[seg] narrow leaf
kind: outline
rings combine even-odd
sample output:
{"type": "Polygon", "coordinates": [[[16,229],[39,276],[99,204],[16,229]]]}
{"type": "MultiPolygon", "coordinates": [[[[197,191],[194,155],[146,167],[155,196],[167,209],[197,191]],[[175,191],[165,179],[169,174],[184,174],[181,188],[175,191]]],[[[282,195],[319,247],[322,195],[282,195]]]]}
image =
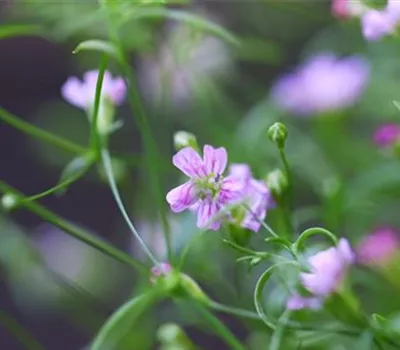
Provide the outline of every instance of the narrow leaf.
{"type": "Polygon", "coordinates": [[[115,350],[119,349],[118,345],[120,340],[132,329],[143,313],[156,303],[160,299],[160,294],[158,290],[154,289],[149,292],[141,295],[129,301],[122,306],[114,313],[100,330],[91,347],[91,350],[115,350]]]}
{"type": "Polygon", "coordinates": [[[239,45],[239,40],[231,33],[219,25],[205,19],[201,17],[184,11],[168,9],[164,8],[155,7],[151,8],[135,9],[126,13],[123,20],[127,21],[132,19],[163,18],[174,20],[185,23],[194,27],[210,33],[221,38],[230,43],[234,45],[239,45]]]}
{"type": "Polygon", "coordinates": [[[4,26],[0,26],[0,39],[2,39],[21,36],[33,36],[42,33],[42,31],[40,27],[32,25],[2,25],[4,26]]]}
{"type": "Polygon", "coordinates": [[[77,54],[83,51],[96,51],[108,54],[109,55],[120,61],[121,58],[119,52],[113,44],[107,41],[99,40],[89,40],[82,42],[77,46],[73,52],[75,54],[77,54]]]}

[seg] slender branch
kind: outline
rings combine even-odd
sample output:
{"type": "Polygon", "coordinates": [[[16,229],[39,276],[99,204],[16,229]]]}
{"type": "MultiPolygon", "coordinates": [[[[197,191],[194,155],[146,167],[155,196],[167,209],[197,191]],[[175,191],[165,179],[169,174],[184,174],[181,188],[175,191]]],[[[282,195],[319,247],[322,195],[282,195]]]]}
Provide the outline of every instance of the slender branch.
{"type": "Polygon", "coordinates": [[[158,150],[152,134],[148,118],[137,87],[136,78],[130,66],[125,57],[124,49],[119,39],[118,30],[118,26],[114,21],[112,10],[108,8],[107,2],[103,0],[101,3],[107,14],[107,22],[110,38],[117,50],[121,59],[118,63],[121,71],[126,80],[128,99],[129,104],[141,134],[143,138],[145,151],[148,156],[146,161],[153,192],[157,205],[160,217],[167,249],[168,260],[173,261],[171,235],[169,224],[166,213],[166,206],[162,190],[159,167],[158,150]]]}
{"type": "Polygon", "coordinates": [[[0,107],[0,120],[29,135],[33,137],[53,145],[62,149],[69,152],[74,153],[80,154],[85,153],[87,149],[68,140],[41,129],[21,119],[0,107]]]}
{"type": "Polygon", "coordinates": [[[208,309],[198,302],[193,302],[193,304],[196,308],[208,322],[211,326],[214,332],[220,336],[232,349],[237,350],[246,350],[246,349],[230,330],[215,316],[211,313],[208,309]]]}
{"type": "Polygon", "coordinates": [[[0,310],[0,325],[6,329],[22,344],[29,350],[46,350],[33,336],[28,330],[13,318],[4,312],[5,311],[0,310]]]}
{"type": "Polygon", "coordinates": [[[129,217],[127,213],[118,190],[115,180],[115,175],[114,177],[110,156],[108,151],[105,147],[101,150],[101,154],[106,175],[113,195],[116,203],[122,215],[130,230],[134,236],[138,241],[144,251],[155,266],[160,264],[155,257],[151,251],[137,231],[129,217]]]}
{"type": "Polygon", "coordinates": [[[148,273],[148,268],[142,263],[133,259],[127,254],[88,233],[84,230],[57,215],[43,206],[35,202],[29,201],[24,201],[25,196],[22,193],[0,180],[0,192],[4,194],[10,194],[16,197],[20,206],[32,212],[46,221],[61,229],[66,233],[91,246],[109,256],[123,263],[138,269],[141,272],[148,273]]]}

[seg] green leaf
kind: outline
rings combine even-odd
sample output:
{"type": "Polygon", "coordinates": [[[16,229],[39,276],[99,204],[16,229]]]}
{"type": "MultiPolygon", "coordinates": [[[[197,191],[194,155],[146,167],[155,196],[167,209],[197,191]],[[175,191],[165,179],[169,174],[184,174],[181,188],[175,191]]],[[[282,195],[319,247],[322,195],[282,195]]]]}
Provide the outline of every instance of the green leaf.
{"type": "Polygon", "coordinates": [[[42,30],[40,27],[32,25],[2,25],[4,26],[0,26],[0,40],[2,39],[21,36],[34,36],[40,34],[42,34],[42,30]]]}
{"type": "Polygon", "coordinates": [[[100,330],[91,347],[91,350],[115,350],[119,349],[118,344],[121,339],[134,327],[136,323],[145,311],[146,311],[158,301],[161,299],[161,295],[158,289],[152,289],[152,290],[129,301],[119,308],[109,319],[100,330]]]}
{"type": "Polygon", "coordinates": [[[77,54],[83,51],[96,51],[100,52],[105,53],[113,57],[118,61],[121,61],[121,57],[119,52],[115,46],[111,43],[107,41],[101,40],[88,40],[83,42],[82,42],[77,46],[73,52],[75,54],[77,54]]]}
{"type": "Polygon", "coordinates": [[[194,27],[210,33],[234,45],[239,45],[239,40],[231,33],[225,29],[221,26],[196,15],[183,11],[179,10],[175,10],[157,7],[152,8],[145,8],[139,9],[135,8],[131,11],[127,11],[121,21],[155,18],[155,19],[162,18],[179,21],[185,23],[194,27]]]}
{"type": "Polygon", "coordinates": [[[292,265],[299,269],[299,265],[296,262],[287,260],[289,261],[282,262],[274,265],[270,267],[261,275],[256,284],[254,295],[254,302],[257,313],[261,317],[263,321],[271,330],[275,330],[275,326],[267,315],[264,310],[262,297],[265,286],[271,277],[275,269],[282,267],[286,265],[292,265]]]}
{"type": "Polygon", "coordinates": [[[374,335],[368,330],[367,330],[361,334],[357,339],[354,344],[354,347],[352,348],[359,350],[369,350],[373,349],[374,341],[374,335]]]}
{"type": "Polygon", "coordinates": [[[326,237],[331,240],[334,245],[338,244],[337,243],[337,238],[334,234],[327,230],[323,228],[318,227],[314,227],[306,230],[302,232],[297,240],[294,244],[294,249],[297,253],[305,244],[305,241],[310,237],[314,235],[321,235],[326,237]]]}
{"type": "Polygon", "coordinates": [[[61,188],[58,189],[56,193],[61,194],[65,193],[66,189],[70,184],[78,179],[86,173],[93,163],[94,161],[92,154],[88,154],[83,156],[79,156],[75,158],[69,163],[66,166],[63,170],[60,177],[58,184],[61,188]]]}

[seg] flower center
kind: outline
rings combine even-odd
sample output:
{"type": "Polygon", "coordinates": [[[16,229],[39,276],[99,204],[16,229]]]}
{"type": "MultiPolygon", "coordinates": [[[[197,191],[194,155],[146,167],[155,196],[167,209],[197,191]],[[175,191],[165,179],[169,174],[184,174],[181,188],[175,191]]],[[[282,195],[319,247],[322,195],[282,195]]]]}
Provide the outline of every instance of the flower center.
{"type": "Polygon", "coordinates": [[[223,178],[221,174],[217,174],[211,173],[211,174],[203,178],[196,180],[195,185],[196,183],[196,188],[200,199],[203,199],[210,196],[213,198],[217,197],[221,189],[222,180],[223,178]]]}

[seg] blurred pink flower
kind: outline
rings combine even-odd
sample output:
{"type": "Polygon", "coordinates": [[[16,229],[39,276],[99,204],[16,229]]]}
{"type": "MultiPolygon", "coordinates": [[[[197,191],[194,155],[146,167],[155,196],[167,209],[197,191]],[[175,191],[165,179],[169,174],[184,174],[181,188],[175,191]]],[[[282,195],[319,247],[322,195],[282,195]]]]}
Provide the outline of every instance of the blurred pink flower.
{"type": "Polygon", "coordinates": [[[299,115],[310,115],[344,108],[352,104],[359,98],[366,86],[369,76],[369,66],[367,61],[360,57],[356,56],[340,59],[329,53],[321,53],[311,58],[302,66],[293,72],[285,75],[272,87],[272,99],[283,109],[299,115]]]}
{"type": "MultiPolygon", "coordinates": [[[[193,148],[187,147],[180,150],[173,158],[173,164],[186,175],[191,179],[169,192],[166,198],[171,207],[171,211],[180,212],[190,208],[197,210],[197,226],[200,228],[206,228],[208,222],[221,210],[224,205],[231,203],[239,199],[242,194],[243,188],[243,183],[232,176],[222,177],[227,165],[227,153],[225,148],[215,148],[205,144],[203,152],[203,160],[200,156],[193,148]]],[[[209,228],[213,230],[218,230],[221,224],[221,219],[217,219],[212,222],[209,228]]]]}
{"type": "Polygon", "coordinates": [[[387,35],[394,33],[396,29],[399,24],[400,18],[400,1],[396,0],[388,0],[387,5],[383,10],[379,10],[371,9],[367,11],[363,14],[361,18],[362,30],[363,35],[367,41],[376,41],[387,35]]]}
{"type": "Polygon", "coordinates": [[[152,274],[154,277],[158,277],[162,275],[165,275],[171,272],[172,269],[169,263],[163,263],[165,262],[161,263],[159,264],[161,265],[155,266],[151,269],[152,274]]]}
{"type": "Polygon", "coordinates": [[[243,197],[251,211],[246,210],[246,214],[239,224],[244,227],[255,232],[256,232],[260,229],[261,225],[260,221],[264,220],[268,209],[274,207],[275,203],[271,193],[267,186],[263,182],[253,178],[250,168],[247,164],[231,164],[229,175],[243,182],[243,191],[244,189],[243,197]]]}
{"type": "Polygon", "coordinates": [[[286,308],[290,310],[311,309],[317,310],[321,308],[322,306],[322,300],[321,298],[313,297],[309,297],[301,296],[300,294],[294,293],[288,300],[286,306],[286,308]]]}
{"type": "Polygon", "coordinates": [[[357,258],[359,262],[363,264],[374,265],[381,266],[379,265],[384,265],[393,258],[394,254],[399,251],[400,247],[400,241],[399,237],[397,233],[393,228],[386,227],[379,228],[373,233],[364,238],[360,243],[357,248],[357,258]]]}
{"type": "Polygon", "coordinates": [[[331,5],[331,11],[334,16],[341,19],[348,19],[348,18],[361,15],[364,10],[365,10],[365,6],[363,5],[362,1],[358,0],[332,0],[331,5]]]}
{"type": "MultiPolygon", "coordinates": [[[[75,77],[70,77],[62,87],[61,92],[64,99],[71,104],[79,108],[86,110],[92,108],[95,98],[95,94],[98,75],[98,71],[89,71],[84,73],[82,81],[75,77]]],[[[105,72],[102,87],[102,96],[114,105],[118,105],[122,103],[125,97],[126,91],[125,83],[122,77],[113,78],[110,72],[105,72]]]]}
{"type": "Polygon", "coordinates": [[[302,305],[308,309],[311,305],[314,309],[318,305],[317,300],[321,301],[337,290],[345,277],[348,267],[355,262],[355,255],[352,250],[348,241],[342,238],[336,247],[331,247],[327,250],[321,251],[308,258],[308,261],[311,266],[311,273],[300,273],[300,281],[304,288],[312,294],[312,298],[308,297],[304,298],[295,294],[288,299],[287,306],[293,309],[300,309],[302,305]]]}
{"type": "Polygon", "coordinates": [[[380,147],[385,147],[392,146],[396,141],[400,140],[400,125],[393,123],[389,123],[383,125],[377,129],[375,133],[374,132],[373,140],[376,145],[380,147]]]}

